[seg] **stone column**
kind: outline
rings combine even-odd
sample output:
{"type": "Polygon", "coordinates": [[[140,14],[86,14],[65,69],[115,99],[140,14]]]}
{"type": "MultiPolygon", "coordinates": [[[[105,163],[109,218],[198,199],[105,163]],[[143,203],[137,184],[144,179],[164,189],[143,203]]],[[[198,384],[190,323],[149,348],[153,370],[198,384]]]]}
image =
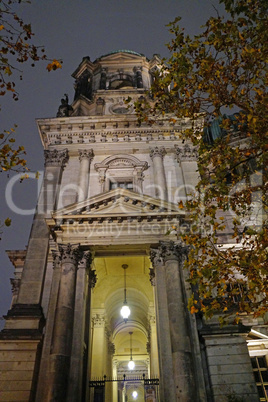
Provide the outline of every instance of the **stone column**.
{"type": "MultiPolygon", "coordinates": [[[[176,401],[190,402],[195,400],[193,365],[191,353],[191,346],[189,330],[189,325],[187,321],[187,302],[185,299],[183,287],[182,267],[184,259],[187,253],[187,248],[171,241],[169,242],[160,242],[158,249],[152,251],[152,260],[156,268],[156,288],[158,285],[157,271],[164,270],[163,279],[166,285],[166,297],[168,320],[167,332],[170,336],[172,355],[172,366],[168,369],[173,371],[173,377],[175,385],[176,397],[176,401]]],[[[165,394],[165,400],[173,401],[173,399],[168,399],[165,394]]],[[[163,339],[160,339],[161,349],[163,339]]]]}
{"type": "Polygon", "coordinates": [[[155,148],[151,150],[150,155],[153,161],[154,179],[155,189],[155,193],[156,197],[160,199],[167,200],[168,198],[167,186],[165,173],[163,161],[164,156],[166,152],[164,147],[155,147],[155,148]]]}
{"type": "Polygon", "coordinates": [[[51,346],[50,359],[50,366],[48,390],[48,401],[65,401],[67,392],[71,353],[74,318],[76,279],[78,263],[82,256],[80,248],[69,244],[59,246],[61,265],[61,275],[58,292],[51,346]]]}
{"type": "Polygon", "coordinates": [[[89,172],[90,164],[94,156],[93,150],[91,149],[89,150],[78,150],[79,154],[80,165],[79,178],[78,186],[79,188],[78,198],[78,202],[80,202],[86,199],[88,195],[89,181],[89,172]]]}
{"type": "Polygon", "coordinates": [[[91,289],[95,286],[96,280],[96,272],[91,268],[92,262],[92,253],[88,250],[84,255],[84,257],[81,262],[77,274],[76,288],[73,331],[72,350],[68,387],[68,394],[67,401],[73,402],[75,400],[86,400],[85,396],[88,385],[88,378],[87,373],[89,341],[89,320],[91,304],[91,289]]]}
{"type": "Polygon", "coordinates": [[[160,249],[151,249],[151,258],[154,268],[153,273],[151,270],[151,283],[155,285],[155,305],[156,311],[157,333],[159,363],[160,379],[160,402],[175,402],[175,388],[173,376],[172,357],[172,350],[169,326],[169,322],[167,298],[167,294],[164,265],[162,260],[160,257],[160,249]]]}

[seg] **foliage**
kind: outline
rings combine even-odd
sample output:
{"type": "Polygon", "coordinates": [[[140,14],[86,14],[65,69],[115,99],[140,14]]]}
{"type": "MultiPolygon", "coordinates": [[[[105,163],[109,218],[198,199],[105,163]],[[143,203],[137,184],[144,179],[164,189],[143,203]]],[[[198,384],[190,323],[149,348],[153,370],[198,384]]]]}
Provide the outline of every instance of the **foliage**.
{"type": "Polygon", "coordinates": [[[188,305],[192,313],[201,312],[207,317],[220,312],[226,313],[219,319],[223,322],[229,314],[235,314],[237,322],[241,313],[254,313],[255,317],[267,313],[268,289],[268,233],[267,210],[268,179],[267,92],[268,21],[267,14],[268,3],[264,0],[220,0],[225,5],[226,15],[209,18],[200,34],[192,38],[179,26],[180,17],[169,25],[173,38],[167,46],[171,54],[169,60],[163,60],[163,67],[156,72],[155,79],[150,95],[150,100],[135,104],[139,119],[144,119],[152,124],[160,117],[165,117],[175,124],[178,119],[190,118],[193,127],[181,133],[183,140],[190,141],[199,148],[198,166],[200,175],[195,194],[188,194],[188,200],[182,205],[192,222],[191,230],[187,233],[181,234],[185,243],[191,245],[187,267],[190,271],[190,282],[196,290],[188,305]],[[214,139],[209,135],[213,124],[220,124],[220,136],[214,139]],[[229,110],[236,113],[231,120],[225,114],[229,110]],[[224,246],[229,241],[228,247],[224,246]]]}
{"type": "MultiPolygon", "coordinates": [[[[16,90],[16,80],[22,79],[22,72],[20,67],[23,63],[30,62],[34,68],[36,61],[46,60],[50,62],[46,67],[48,71],[55,70],[62,67],[60,61],[56,60],[48,60],[44,47],[35,45],[33,42],[34,33],[32,31],[31,24],[25,23],[21,17],[14,11],[20,3],[30,3],[30,1],[18,0],[0,0],[0,97],[11,93],[13,100],[18,101],[18,93],[16,90]]],[[[0,172],[6,172],[13,171],[25,173],[28,170],[26,166],[26,160],[24,159],[25,151],[23,146],[14,147],[15,139],[15,128],[8,130],[3,130],[0,134],[0,172]]],[[[6,220],[5,225],[10,226],[10,220],[6,220]]],[[[28,176],[24,174],[22,179],[28,176]]]]}

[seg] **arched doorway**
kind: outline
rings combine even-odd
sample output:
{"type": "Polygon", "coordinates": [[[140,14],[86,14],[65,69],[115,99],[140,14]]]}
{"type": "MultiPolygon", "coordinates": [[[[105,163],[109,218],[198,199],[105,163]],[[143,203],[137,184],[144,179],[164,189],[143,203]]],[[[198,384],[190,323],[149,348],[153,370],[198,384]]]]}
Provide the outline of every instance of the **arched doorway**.
{"type": "MultiPolygon", "coordinates": [[[[97,282],[91,297],[91,315],[90,326],[91,346],[89,352],[89,378],[97,390],[97,381],[105,381],[105,401],[119,402],[144,400],[144,379],[155,378],[159,377],[155,317],[154,292],[149,275],[151,264],[147,254],[136,252],[126,254],[118,252],[117,255],[95,256],[94,261],[94,267],[97,277],[97,282]],[[119,313],[124,301],[124,273],[123,264],[127,265],[126,274],[126,288],[127,302],[131,313],[126,323],[119,313]],[[136,367],[129,371],[128,364],[131,353],[136,367]],[[130,346],[130,331],[132,335],[132,343],[130,346]]],[[[99,391],[100,396],[96,396],[96,391],[90,389],[88,401],[104,401],[104,395],[99,391]]]]}

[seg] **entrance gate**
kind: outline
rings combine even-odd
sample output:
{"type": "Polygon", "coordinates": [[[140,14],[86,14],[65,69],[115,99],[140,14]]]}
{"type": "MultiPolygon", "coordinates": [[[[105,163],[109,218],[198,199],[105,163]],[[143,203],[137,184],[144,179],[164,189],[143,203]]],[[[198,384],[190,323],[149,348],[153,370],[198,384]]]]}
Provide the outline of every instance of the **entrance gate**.
{"type": "Polygon", "coordinates": [[[108,383],[117,383],[117,399],[112,402],[128,402],[132,401],[143,402],[159,402],[159,378],[145,378],[145,375],[137,377],[130,376],[128,377],[124,374],[122,377],[114,379],[115,378],[109,378],[105,376],[103,378],[89,381],[89,386],[92,391],[90,393],[90,402],[105,402],[105,388],[108,383]]]}

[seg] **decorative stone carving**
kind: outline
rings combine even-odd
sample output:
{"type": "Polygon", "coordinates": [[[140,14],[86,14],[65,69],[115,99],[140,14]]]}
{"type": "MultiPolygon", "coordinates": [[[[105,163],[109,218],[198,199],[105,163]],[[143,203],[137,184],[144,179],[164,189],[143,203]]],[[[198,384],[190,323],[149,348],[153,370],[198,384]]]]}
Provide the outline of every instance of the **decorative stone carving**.
{"type": "Polygon", "coordinates": [[[55,117],[67,117],[71,115],[73,111],[73,109],[71,105],[69,105],[69,102],[68,95],[66,94],[63,95],[66,97],[61,99],[61,104],[58,109],[57,116],[55,117]]]}
{"type": "Polygon", "coordinates": [[[114,343],[113,343],[110,341],[108,341],[108,353],[112,355],[115,354],[115,347],[114,343]]]}
{"type": "Polygon", "coordinates": [[[153,266],[162,265],[164,265],[167,260],[171,260],[175,259],[179,261],[181,264],[187,255],[189,246],[184,246],[180,243],[182,242],[165,241],[161,241],[157,249],[151,249],[150,258],[152,262],[153,266]]]}
{"type": "Polygon", "coordinates": [[[146,350],[149,355],[151,351],[151,346],[150,339],[146,344],[146,350]]]}
{"type": "Polygon", "coordinates": [[[57,268],[59,265],[61,260],[60,256],[60,252],[57,250],[52,250],[53,265],[53,269],[57,268]]]}
{"type": "Polygon", "coordinates": [[[100,327],[98,328],[105,327],[106,322],[105,321],[105,317],[104,315],[96,314],[92,317],[92,322],[94,327],[100,327]]]}
{"type": "Polygon", "coordinates": [[[59,151],[55,149],[51,150],[46,150],[44,151],[45,165],[46,167],[49,166],[64,167],[66,164],[68,160],[68,151],[67,149],[59,151]]]}
{"type": "Polygon", "coordinates": [[[150,322],[150,326],[153,325],[157,324],[156,323],[156,319],[155,315],[151,314],[150,314],[148,318],[149,322],[150,322]]]}
{"type": "Polygon", "coordinates": [[[128,159],[126,159],[120,158],[122,159],[117,159],[113,161],[110,163],[109,167],[120,166],[128,166],[132,167],[133,166],[133,162],[128,159]]]}
{"type": "Polygon", "coordinates": [[[78,150],[80,163],[83,159],[89,159],[90,164],[93,158],[94,158],[94,154],[93,149],[85,149],[83,150],[78,150]]]}
{"type": "Polygon", "coordinates": [[[163,158],[166,153],[165,148],[163,147],[155,147],[153,150],[152,148],[150,152],[150,156],[153,160],[156,157],[161,157],[163,160],[163,158]]]}
{"type": "Polygon", "coordinates": [[[102,69],[100,80],[100,89],[105,90],[106,88],[106,82],[107,76],[106,69],[102,69]]]}
{"type": "Polygon", "coordinates": [[[13,297],[18,295],[21,279],[17,278],[11,278],[10,280],[12,293],[13,295],[13,297]]]}
{"type": "Polygon", "coordinates": [[[89,284],[90,288],[94,288],[96,284],[97,280],[97,278],[96,271],[91,269],[90,269],[88,274],[89,276],[89,284]]]}
{"type": "Polygon", "coordinates": [[[155,286],[155,272],[154,268],[149,268],[149,273],[150,281],[152,286],[155,286]]]}
{"type": "Polygon", "coordinates": [[[69,262],[75,265],[79,264],[78,263],[82,258],[83,257],[83,253],[80,247],[81,246],[72,245],[69,243],[66,245],[59,245],[59,249],[61,262],[69,262]]]}
{"type": "Polygon", "coordinates": [[[197,147],[190,146],[189,144],[186,144],[182,147],[175,146],[177,159],[178,163],[180,161],[193,161],[197,160],[198,156],[198,151],[197,147]]]}

